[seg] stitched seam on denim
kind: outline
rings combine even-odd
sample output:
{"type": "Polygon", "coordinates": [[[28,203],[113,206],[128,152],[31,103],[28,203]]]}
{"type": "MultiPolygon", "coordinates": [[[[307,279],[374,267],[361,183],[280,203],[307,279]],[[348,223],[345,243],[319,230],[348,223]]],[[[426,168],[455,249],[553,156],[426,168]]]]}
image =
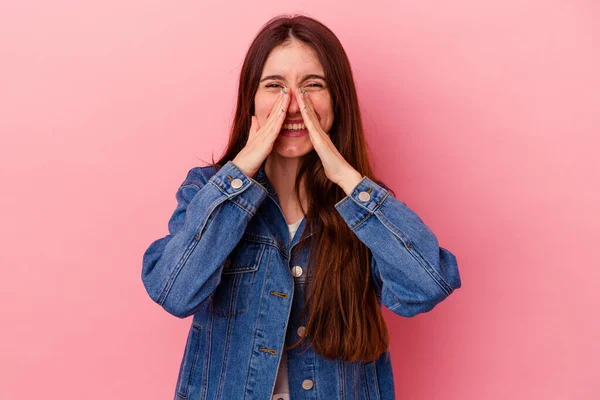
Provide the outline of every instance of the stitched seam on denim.
{"type": "Polygon", "coordinates": [[[354,398],[359,398],[360,395],[359,390],[360,374],[360,370],[358,364],[361,362],[359,361],[358,361],[351,363],[353,372],[352,375],[353,376],[352,381],[353,388],[354,398]]]}
{"type": "MultiPolygon", "coordinates": [[[[284,327],[283,344],[282,350],[280,353],[280,358],[283,352],[283,347],[285,347],[285,341],[288,324],[291,312],[291,306],[293,295],[293,291],[294,289],[292,285],[292,296],[290,299],[290,307],[288,307],[288,316],[286,320],[285,329],[284,327]]],[[[271,271],[271,269],[269,269],[265,272],[263,280],[263,288],[265,282],[269,277],[269,275],[271,271]]],[[[271,251],[269,254],[268,264],[266,265],[270,265],[270,263],[271,251]]],[[[262,309],[262,295],[261,297],[261,304],[259,305],[259,309],[262,309]]],[[[272,389],[273,391],[274,389],[274,385],[272,389]]]]}
{"type": "Polygon", "coordinates": [[[163,284],[163,288],[159,297],[159,305],[163,305],[179,273],[184,266],[187,260],[199,241],[194,238],[196,236],[196,232],[201,232],[203,231],[207,221],[218,205],[222,203],[225,200],[222,198],[218,198],[209,206],[209,211],[203,221],[201,230],[199,230],[197,226],[194,231],[194,236],[188,245],[171,273],[167,278],[166,282],[163,284]]]}
{"type": "Polygon", "coordinates": [[[167,278],[166,282],[162,285],[165,287],[161,290],[161,294],[159,297],[159,304],[162,306],[166,300],[175,281],[179,273],[185,264],[191,253],[197,244],[199,242],[193,237],[183,253],[172,272],[167,278]]]}
{"type": "MultiPolygon", "coordinates": [[[[276,245],[276,241],[271,237],[267,236],[262,236],[251,233],[247,231],[245,231],[242,237],[242,240],[244,240],[255,243],[264,244],[265,244],[277,247],[276,245]]],[[[256,214],[257,218],[261,216],[258,214],[256,214]]]]}
{"type": "Polygon", "coordinates": [[[180,185],[180,189],[185,187],[192,186],[196,187],[199,191],[201,188],[201,186],[195,183],[192,182],[194,181],[190,181],[186,180],[180,185]]]}
{"type": "Polygon", "coordinates": [[[372,363],[373,376],[374,374],[375,391],[377,396],[377,400],[381,400],[381,397],[379,387],[379,383],[377,369],[377,360],[372,363]]]}
{"type": "MultiPolygon", "coordinates": [[[[275,238],[274,241],[276,240],[276,236],[269,227],[265,219],[262,214],[258,209],[256,215],[260,220],[262,220],[263,224],[267,229],[267,230],[271,236],[271,237],[275,238]]],[[[285,248],[274,243],[268,243],[271,245],[279,249],[279,252],[283,255],[281,256],[285,257],[285,248]]]]}
{"type": "Polygon", "coordinates": [[[255,212],[253,212],[245,207],[237,201],[236,201],[234,197],[242,195],[244,192],[250,188],[250,186],[248,186],[243,190],[239,192],[233,194],[229,194],[226,192],[218,185],[213,181],[209,181],[211,183],[217,187],[227,198],[227,199],[231,201],[250,215],[250,217],[254,216],[255,212]]]}
{"type": "Polygon", "coordinates": [[[350,190],[349,194],[347,194],[334,205],[336,208],[352,197],[352,195],[361,184],[365,181],[366,181],[367,176],[363,176],[359,182],[350,190]]]}
{"type": "Polygon", "coordinates": [[[268,195],[268,190],[259,182],[254,179],[250,177],[248,179],[254,183],[258,186],[268,195]]]}
{"type": "MultiPolygon", "coordinates": [[[[268,195],[269,194],[267,190],[258,182],[252,178],[248,178],[251,183],[251,184],[248,185],[240,192],[238,194],[244,191],[249,189],[252,185],[252,182],[268,195]]],[[[223,189],[218,183],[225,183],[220,180],[210,179],[208,182],[213,184],[218,187],[221,191],[227,194],[223,189]]]]}
{"type": "Polygon", "coordinates": [[[358,204],[355,200],[355,203],[363,209],[366,210],[367,214],[363,219],[358,222],[351,228],[352,230],[356,229],[363,223],[373,214],[374,214],[380,209],[383,202],[389,195],[388,191],[376,205],[372,211],[366,207],[362,206],[364,205],[358,204]]]}
{"type": "MultiPolygon", "coordinates": [[[[413,251],[407,249],[407,245],[401,237],[394,231],[396,230],[401,231],[397,229],[393,223],[387,219],[387,217],[381,212],[377,212],[377,217],[380,221],[394,236],[404,247],[419,264],[432,278],[438,285],[443,291],[449,295],[451,292],[443,285],[447,285],[449,287],[448,283],[443,279],[427,261],[424,262],[428,265],[424,265],[423,261],[424,259],[420,252],[417,251],[415,247],[413,242],[411,240],[413,251]],[[430,267],[433,273],[429,271],[430,267]],[[414,255],[418,253],[418,257],[414,255]]],[[[402,233],[405,236],[410,240],[406,234],[402,233]]]]}
{"type": "Polygon", "coordinates": [[[335,208],[339,207],[347,201],[351,199],[351,195],[348,195],[346,196],[338,202],[336,203],[335,208]]]}
{"type": "Polygon", "coordinates": [[[384,189],[384,194],[372,210],[365,206],[362,201],[353,197],[351,197],[355,204],[364,209],[368,212],[370,213],[374,213],[380,208],[382,204],[387,198],[390,194],[390,192],[384,189]]]}
{"type": "Polygon", "coordinates": [[[234,316],[238,313],[234,312],[235,305],[237,305],[237,296],[238,292],[239,284],[241,280],[241,274],[231,274],[226,277],[222,277],[219,289],[224,289],[227,282],[230,282],[231,288],[229,295],[225,301],[225,307],[222,312],[217,309],[214,310],[214,314],[220,317],[227,317],[234,316]]]}
{"type": "Polygon", "coordinates": [[[220,398],[222,394],[222,390],[224,386],[224,379],[226,372],[227,360],[230,346],[231,334],[233,330],[233,318],[227,318],[226,338],[223,353],[223,358],[222,365],[218,387],[216,395],[216,398],[220,398]]]}
{"type": "Polygon", "coordinates": [[[372,250],[370,252],[371,255],[370,260],[370,270],[371,280],[373,281],[373,285],[376,296],[378,299],[382,299],[382,283],[376,283],[377,279],[372,275],[376,275],[373,272],[374,267],[374,263],[375,265],[376,261],[374,258],[372,250]]]}
{"type": "MultiPolygon", "coordinates": [[[[249,240],[247,241],[254,244],[258,247],[257,252],[256,259],[249,262],[248,263],[253,265],[234,265],[229,268],[224,268],[222,273],[226,275],[237,273],[232,271],[244,271],[242,273],[254,272],[259,269],[262,258],[262,254],[265,248],[265,243],[259,243],[249,240]]],[[[244,236],[238,244],[245,242],[244,236]]],[[[232,252],[228,257],[231,256],[232,252]]]]}
{"type": "Polygon", "coordinates": [[[344,399],[345,398],[344,389],[344,379],[345,375],[344,366],[341,360],[338,360],[337,364],[338,376],[338,386],[340,399],[344,399]]]}
{"type": "Polygon", "coordinates": [[[312,370],[312,376],[314,380],[313,383],[314,396],[315,399],[319,399],[318,391],[319,387],[319,382],[317,382],[317,377],[315,363],[314,361],[315,355],[314,351],[311,356],[312,358],[311,368],[312,370]]]}
{"type": "Polygon", "coordinates": [[[206,343],[205,358],[203,374],[203,379],[202,383],[203,389],[201,393],[200,400],[202,400],[208,396],[209,374],[210,361],[212,349],[212,333],[214,320],[214,316],[209,312],[209,320],[208,329],[206,335],[206,343]]]}
{"type": "Polygon", "coordinates": [[[449,295],[452,293],[451,287],[439,273],[432,266],[422,255],[422,253],[418,249],[418,247],[414,245],[416,244],[411,242],[415,257],[421,260],[421,265],[426,265],[430,268],[429,272],[437,277],[437,281],[445,292],[449,295]]]}
{"type": "MultiPolygon", "coordinates": [[[[172,286],[172,285],[184,264],[187,259],[195,247],[198,241],[195,239],[196,233],[195,234],[191,241],[177,263],[176,266],[163,284],[159,297],[159,304],[162,306],[166,300],[172,286]]],[[[204,221],[204,225],[214,210],[219,205],[222,200],[221,198],[217,199],[210,205],[209,210],[211,210],[204,221]]],[[[197,226],[194,232],[198,232],[198,228],[197,226]]],[[[203,225],[202,229],[205,227],[203,225]]]]}
{"type": "MultiPolygon", "coordinates": [[[[259,324],[260,317],[255,319],[255,326],[253,332],[254,332],[253,336],[252,345],[250,349],[250,353],[248,359],[248,364],[246,370],[249,371],[250,369],[250,363],[252,362],[254,350],[256,343],[256,336],[257,328],[259,324]]],[[[267,270],[264,275],[262,287],[263,287],[267,277],[269,271],[267,270]]],[[[263,296],[260,296],[260,300],[258,308],[260,311],[262,308],[262,304],[263,296]]],[[[248,386],[248,380],[251,374],[247,373],[245,387],[246,389],[248,386]]],[[[269,252],[269,257],[267,261],[267,267],[271,265],[270,259],[271,257],[271,252],[269,252]]],[[[244,393],[244,400],[246,396],[244,393]]],[[[273,388],[274,390],[274,385],[273,388]]]]}
{"type": "Polygon", "coordinates": [[[193,325],[192,329],[197,331],[196,333],[195,331],[196,339],[196,345],[194,351],[194,357],[193,361],[188,378],[188,382],[186,391],[186,395],[189,395],[190,388],[194,374],[198,356],[200,343],[201,339],[201,328],[194,324],[191,325],[193,325]]]}
{"type": "MultiPolygon", "coordinates": [[[[256,215],[262,220],[269,233],[273,237],[276,242],[268,243],[272,246],[278,248],[279,252],[283,258],[291,258],[291,251],[294,247],[290,248],[290,254],[288,255],[284,244],[280,242],[276,239],[276,235],[273,232],[269,227],[264,218],[261,211],[257,211],[256,215]]],[[[315,232],[310,232],[307,237],[299,241],[294,246],[298,244],[303,241],[308,240],[315,232]]],[[[274,199],[270,195],[269,197],[276,203],[274,199]]],[[[310,229],[306,225],[304,229],[310,229]]]]}
{"type": "Polygon", "coordinates": [[[366,375],[366,371],[365,364],[364,366],[361,362],[360,366],[360,370],[363,383],[365,390],[365,392],[367,396],[367,400],[370,400],[371,398],[370,394],[370,390],[366,375]]]}
{"type": "Polygon", "coordinates": [[[250,293],[254,284],[256,277],[257,272],[256,272],[259,268],[262,260],[262,256],[265,250],[265,246],[260,244],[259,252],[255,264],[256,268],[252,267],[253,268],[244,272],[236,274],[227,274],[230,275],[239,275],[239,278],[234,278],[234,290],[231,292],[236,295],[235,306],[231,305],[234,303],[234,298],[232,295],[230,298],[230,304],[229,311],[227,314],[215,312],[216,315],[223,317],[228,317],[235,316],[243,314],[247,311],[249,305],[249,301],[250,293]],[[249,292],[244,300],[245,300],[245,309],[237,311],[239,299],[239,289],[241,285],[241,281],[245,278],[247,273],[253,273],[252,279],[249,286],[249,292]]]}
{"type": "Polygon", "coordinates": [[[186,343],[183,356],[182,363],[178,380],[177,384],[176,392],[180,397],[187,398],[186,386],[185,377],[186,368],[189,361],[189,354],[191,346],[191,341],[192,339],[191,332],[188,332],[186,343]]]}

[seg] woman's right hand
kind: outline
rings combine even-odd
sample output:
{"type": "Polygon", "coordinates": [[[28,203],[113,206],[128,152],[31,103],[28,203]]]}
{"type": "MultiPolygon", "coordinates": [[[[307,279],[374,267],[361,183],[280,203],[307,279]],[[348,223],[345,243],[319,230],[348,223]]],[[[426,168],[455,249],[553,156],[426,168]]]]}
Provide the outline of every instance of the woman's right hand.
{"type": "Polygon", "coordinates": [[[287,94],[282,90],[272,108],[264,126],[259,126],[257,117],[253,115],[248,139],[245,146],[236,156],[231,162],[240,169],[247,175],[251,177],[255,175],[263,162],[271,152],[275,141],[277,138],[287,114],[287,109],[291,100],[290,88],[287,88],[287,94]]]}

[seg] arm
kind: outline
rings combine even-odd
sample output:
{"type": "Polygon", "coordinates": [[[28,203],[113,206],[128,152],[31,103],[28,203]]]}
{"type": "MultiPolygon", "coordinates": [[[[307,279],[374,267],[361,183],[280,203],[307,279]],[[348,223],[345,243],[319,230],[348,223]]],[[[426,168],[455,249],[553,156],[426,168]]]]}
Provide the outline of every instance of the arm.
{"type": "Polygon", "coordinates": [[[200,167],[192,168],[176,193],[177,205],[168,223],[169,235],[153,241],[143,255],[142,281],[150,297],[172,315],[183,318],[194,314],[214,291],[220,282],[225,260],[241,239],[249,221],[256,212],[261,202],[266,198],[267,192],[258,182],[248,176],[229,161],[208,180],[200,167]]]}
{"type": "Polygon", "coordinates": [[[401,316],[410,317],[420,313],[429,311],[461,285],[456,258],[451,252],[439,246],[436,237],[415,212],[391,195],[389,191],[365,176],[353,188],[345,189],[347,195],[334,206],[358,238],[370,249],[372,254],[371,265],[375,288],[384,305],[393,312],[401,316]]]}

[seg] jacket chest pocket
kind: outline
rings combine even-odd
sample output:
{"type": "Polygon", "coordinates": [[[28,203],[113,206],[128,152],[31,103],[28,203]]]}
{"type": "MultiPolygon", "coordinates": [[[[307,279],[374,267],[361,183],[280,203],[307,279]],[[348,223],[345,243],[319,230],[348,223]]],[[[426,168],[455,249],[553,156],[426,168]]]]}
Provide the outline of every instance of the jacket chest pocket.
{"type": "Polygon", "coordinates": [[[221,276],[221,281],[217,286],[213,298],[213,311],[216,316],[223,317],[233,316],[242,314],[247,311],[253,285],[262,260],[266,245],[249,241],[242,239],[227,258],[221,276]]]}

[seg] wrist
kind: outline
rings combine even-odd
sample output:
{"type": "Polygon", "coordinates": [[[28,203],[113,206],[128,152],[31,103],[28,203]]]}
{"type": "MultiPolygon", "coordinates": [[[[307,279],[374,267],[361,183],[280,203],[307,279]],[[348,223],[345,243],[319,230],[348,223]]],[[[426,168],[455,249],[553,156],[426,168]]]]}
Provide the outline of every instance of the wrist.
{"type": "Polygon", "coordinates": [[[363,179],[363,175],[356,170],[352,170],[345,175],[338,185],[342,188],[347,195],[349,195],[359,183],[363,179]]]}
{"type": "Polygon", "coordinates": [[[251,171],[251,170],[244,166],[244,164],[238,160],[234,158],[231,162],[234,166],[244,173],[245,175],[249,177],[253,177],[254,176],[256,172],[251,171]]]}

